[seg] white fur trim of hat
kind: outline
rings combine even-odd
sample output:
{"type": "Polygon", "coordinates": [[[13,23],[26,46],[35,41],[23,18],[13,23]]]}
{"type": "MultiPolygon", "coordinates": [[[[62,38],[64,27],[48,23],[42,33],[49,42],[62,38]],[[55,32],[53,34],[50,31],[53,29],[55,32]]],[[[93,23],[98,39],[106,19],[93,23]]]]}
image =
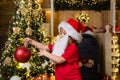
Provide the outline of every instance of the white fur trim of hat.
{"type": "Polygon", "coordinates": [[[75,26],[72,26],[68,23],[66,21],[63,21],[59,24],[58,29],[59,30],[61,26],[65,31],[66,31],[69,36],[70,36],[79,43],[80,41],[81,43],[82,37],[81,33],[77,32],[73,27],[75,26]]]}

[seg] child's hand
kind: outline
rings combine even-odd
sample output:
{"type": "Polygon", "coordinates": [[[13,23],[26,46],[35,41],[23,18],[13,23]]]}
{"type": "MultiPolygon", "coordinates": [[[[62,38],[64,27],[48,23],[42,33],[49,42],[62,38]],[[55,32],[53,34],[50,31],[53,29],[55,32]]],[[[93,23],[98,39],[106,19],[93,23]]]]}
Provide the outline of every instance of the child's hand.
{"type": "Polygon", "coordinates": [[[79,66],[82,67],[83,66],[82,62],[79,62],[79,66]]]}
{"type": "Polygon", "coordinates": [[[24,40],[25,44],[31,44],[32,40],[31,38],[25,38],[24,40]]]}
{"type": "Polygon", "coordinates": [[[49,53],[45,50],[40,50],[40,53],[39,51],[38,56],[44,56],[48,54],[49,53]]]}

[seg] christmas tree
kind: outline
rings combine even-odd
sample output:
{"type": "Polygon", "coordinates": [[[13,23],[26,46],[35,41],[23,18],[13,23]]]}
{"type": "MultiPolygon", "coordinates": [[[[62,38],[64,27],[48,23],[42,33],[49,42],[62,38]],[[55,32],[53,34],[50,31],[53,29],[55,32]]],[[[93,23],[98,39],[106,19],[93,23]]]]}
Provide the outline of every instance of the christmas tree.
{"type": "Polygon", "coordinates": [[[46,30],[44,25],[45,19],[44,10],[42,10],[41,5],[39,1],[40,0],[16,0],[15,3],[15,8],[14,12],[9,29],[8,35],[8,39],[5,44],[5,46],[2,50],[4,51],[0,54],[2,55],[0,58],[0,80],[27,80],[28,78],[32,78],[41,74],[45,74],[49,75],[53,73],[54,71],[53,66],[54,68],[54,66],[48,58],[46,58],[43,56],[40,57],[37,55],[39,50],[37,49],[33,46],[29,45],[25,45],[23,39],[27,37],[29,37],[39,42],[41,42],[45,44],[49,44],[50,42],[49,38],[47,36],[46,30]],[[31,56],[28,62],[22,63],[19,62],[15,59],[14,54],[15,50],[20,46],[24,46],[28,48],[31,52],[31,56]]]}

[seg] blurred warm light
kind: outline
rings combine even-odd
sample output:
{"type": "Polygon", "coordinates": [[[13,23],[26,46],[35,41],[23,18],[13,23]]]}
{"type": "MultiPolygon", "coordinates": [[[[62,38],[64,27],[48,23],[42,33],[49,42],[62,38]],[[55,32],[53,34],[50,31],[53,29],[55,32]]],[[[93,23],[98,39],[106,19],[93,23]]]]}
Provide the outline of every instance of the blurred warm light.
{"type": "Polygon", "coordinates": [[[118,37],[115,33],[112,37],[112,65],[116,65],[114,66],[112,66],[112,73],[111,71],[112,75],[111,76],[112,80],[118,80],[117,77],[118,79],[119,68],[119,64],[120,58],[119,60],[120,55],[119,51],[118,38],[118,37]]]}
{"type": "Polygon", "coordinates": [[[44,0],[35,0],[37,1],[35,2],[40,4],[44,2],[44,0]]]}
{"type": "Polygon", "coordinates": [[[114,72],[118,72],[120,70],[117,68],[113,68],[112,71],[114,72]]]}
{"type": "Polygon", "coordinates": [[[54,37],[52,37],[51,43],[55,44],[53,43],[55,43],[58,38],[59,40],[59,35],[58,35],[54,37]]]}
{"type": "Polygon", "coordinates": [[[17,69],[22,68],[23,64],[24,63],[18,63],[17,68],[19,68],[17,69]]]}
{"type": "Polygon", "coordinates": [[[50,22],[51,18],[50,20],[51,16],[51,11],[49,10],[47,10],[45,11],[46,15],[45,13],[46,17],[46,22],[50,22]]]}

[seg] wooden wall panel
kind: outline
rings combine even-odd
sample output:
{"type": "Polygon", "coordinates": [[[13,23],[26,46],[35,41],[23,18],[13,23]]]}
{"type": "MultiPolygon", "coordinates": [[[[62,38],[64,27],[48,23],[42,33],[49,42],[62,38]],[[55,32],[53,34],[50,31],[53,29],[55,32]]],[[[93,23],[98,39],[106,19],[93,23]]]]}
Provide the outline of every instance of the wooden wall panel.
{"type": "MultiPolygon", "coordinates": [[[[9,23],[11,20],[14,8],[14,4],[13,0],[1,0],[0,3],[0,49],[3,48],[4,44],[7,39],[7,36],[8,28],[10,24],[9,23]]],[[[1,49],[0,51],[1,53],[1,49]]]]}

